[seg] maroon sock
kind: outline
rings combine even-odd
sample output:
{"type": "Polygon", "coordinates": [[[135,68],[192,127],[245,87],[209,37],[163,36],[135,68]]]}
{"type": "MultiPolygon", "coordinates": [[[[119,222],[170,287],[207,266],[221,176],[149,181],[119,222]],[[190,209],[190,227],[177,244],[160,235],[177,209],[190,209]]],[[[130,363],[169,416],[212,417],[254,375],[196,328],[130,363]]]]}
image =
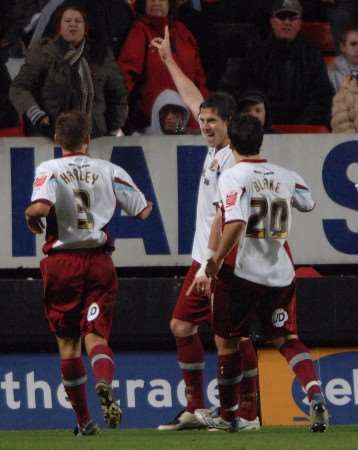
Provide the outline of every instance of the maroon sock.
{"type": "Polygon", "coordinates": [[[183,379],[185,383],[186,389],[185,388],[187,403],[186,410],[192,413],[197,409],[204,407],[203,382],[203,370],[205,366],[204,357],[204,352],[200,337],[196,334],[182,338],[176,338],[177,353],[179,365],[182,371],[183,379]]]}
{"type": "Polygon", "coordinates": [[[114,362],[113,355],[112,351],[108,345],[100,344],[94,347],[89,354],[90,359],[93,372],[96,382],[100,381],[104,381],[109,384],[111,384],[113,380],[114,374],[114,362]]]}
{"type": "Polygon", "coordinates": [[[233,421],[238,414],[239,404],[239,384],[242,378],[241,371],[241,361],[240,354],[238,352],[228,355],[218,355],[218,372],[217,376],[218,380],[218,386],[220,402],[220,414],[223,419],[227,421],[233,421]]]}
{"type": "Polygon", "coordinates": [[[258,363],[257,354],[252,342],[251,339],[242,340],[239,345],[241,357],[241,367],[243,378],[240,384],[240,406],[239,415],[247,420],[253,420],[258,416],[257,399],[258,363]]]}
{"type": "Polygon", "coordinates": [[[292,370],[293,370],[301,384],[307,394],[310,401],[315,393],[321,393],[320,384],[309,351],[299,339],[293,339],[287,341],[280,349],[280,353],[284,356],[292,370]]]}
{"type": "Polygon", "coordinates": [[[62,379],[65,390],[69,400],[76,414],[78,424],[81,426],[85,426],[90,419],[90,415],[88,407],[86,389],[86,371],[82,359],[80,358],[61,359],[61,367],[62,379]]]}

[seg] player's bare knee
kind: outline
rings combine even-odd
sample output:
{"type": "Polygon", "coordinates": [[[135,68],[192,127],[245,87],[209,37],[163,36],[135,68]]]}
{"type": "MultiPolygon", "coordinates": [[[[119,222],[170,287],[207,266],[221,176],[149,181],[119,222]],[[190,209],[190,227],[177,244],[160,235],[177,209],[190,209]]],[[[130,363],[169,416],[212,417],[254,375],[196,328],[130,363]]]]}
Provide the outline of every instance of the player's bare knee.
{"type": "Polygon", "coordinates": [[[87,353],[90,353],[93,348],[98,345],[108,345],[108,344],[107,340],[103,337],[95,333],[89,333],[85,335],[84,340],[85,345],[87,353]]]}
{"type": "Polygon", "coordinates": [[[227,355],[232,354],[237,352],[238,342],[238,338],[228,338],[230,339],[223,338],[217,335],[215,335],[215,342],[218,353],[218,355],[227,355]]]}
{"type": "Polygon", "coordinates": [[[81,343],[80,339],[76,339],[68,337],[60,337],[56,336],[59,352],[61,359],[63,359],[76,358],[80,356],[81,352],[81,343]]]}
{"type": "Polygon", "coordinates": [[[197,333],[198,329],[198,326],[190,322],[183,321],[178,319],[172,319],[170,323],[170,328],[173,335],[178,338],[190,336],[197,333]]]}

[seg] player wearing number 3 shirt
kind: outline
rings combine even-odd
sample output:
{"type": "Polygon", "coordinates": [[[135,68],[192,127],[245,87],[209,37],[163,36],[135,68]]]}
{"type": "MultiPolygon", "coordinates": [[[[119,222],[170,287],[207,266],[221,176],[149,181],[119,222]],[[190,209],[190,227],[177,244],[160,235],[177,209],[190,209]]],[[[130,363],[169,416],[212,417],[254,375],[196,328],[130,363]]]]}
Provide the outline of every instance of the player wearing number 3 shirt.
{"type": "Polygon", "coordinates": [[[121,411],[113,396],[111,385],[114,374],[114,364],[113,355],[108,343],[112,322],[112,313],[117,294],[117,277],[110,254],[113,249],[106,229],[118,204],[128,214],[144,220],[150,213],[151,205],[123,169],[107,161],[91,158],[87,153],[89,138],[88,118],[80,112],[68,112],[60,115],[56,123],[55,141],[62,147],[62,158],[43,162],[37,167],[30,206],[24,211],[28,226],[33,233],[42,233],[44,228],[41,218],[46,218],[46,235],[43,250],[46,256],[40,263],[44,289],[44,308],[50,329],[56,336],[60,355],[63,385],[77,417],[76,434],[89,435],[97,434],[99,429],[90,416],[86,396],[86,372],[81,356],[82,339],[89,356],[96,381],[96,389],[107,425],[115,428],[121,420],[121,411]]]}
{"type": "Polygon", "coordinates": [[[234,396],[241,378],[240,369],[234,358],[239,337],[246,336],[250,322],[256,314],[261,320],[266,336],[278,349],[296,375],[306,393],[311,406],[311,431],[326,431],[328,423],[328,413],[309,351],[299,339],[297,333],[295,311],[291,304],[295,286],[295,270],[284,246],[291,228],[292,206],[303,212],[311,211],[314,206],[310,190],[305,182],[297,173],[266,161],[259,154],[263,138],[263,132],[259,121],[250,115],[232,120],[229,129],[229,135],[237,163],[223,173],[219,180],[219,191],[223,212],[224,224],[221,236],[217,235],[216,242],[211,242],[215,253],[208,261],[206,271],[208,276],[217,276],[214,293],[212,321],[216,344],[225,380],[218,386],[221,406],[219,417],[213,417],[205,410],[197,410],[195,414],[206,426],[230,431],[237,429],[236,417],[240,414],[239,399],[234,396]],[[237,253],[233,267],[223,264],[224,257],[237,245],[237,253]]]}

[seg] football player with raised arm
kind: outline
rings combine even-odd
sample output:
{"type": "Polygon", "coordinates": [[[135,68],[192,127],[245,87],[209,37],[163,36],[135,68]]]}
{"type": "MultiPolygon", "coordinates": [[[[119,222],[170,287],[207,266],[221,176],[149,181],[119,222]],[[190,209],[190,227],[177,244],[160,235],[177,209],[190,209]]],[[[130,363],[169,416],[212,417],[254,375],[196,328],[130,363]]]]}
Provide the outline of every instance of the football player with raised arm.
{"type": "MultiPolygon", "coordinates": [[[[210,254],[208,243],[211,224],[215,216],[215,207],[213,203],[217,190],[219,178],[223,172],[234,164],[235,160],[232,153],[228,136],[228,125],[237,108],[234,99],[226,93],[211,93],[205,101],[199,90],[186,76],[175,62],[175,58],[171,53],[168,28],[166,28],[164,39],[156,38],[151,41],[152,46],[157,48],[163,62],[170,73],[181,97],[199,123],[201,132],[209,147],[201,175],[197,202],[195,232],[192,253],[192,264],[187,273],[174,310],[170,324],[171,330],[176,340],[178,360],[186,388],[187,407],[169,423],[160,425],[158,429],[164,431],[171,431],[203,427],[194,414],[195,410],[204,407],[203,376],[204,364],[204,350],[198,331],[200,324],[210,321],[211,314],[209,296],[208,280],[205,276],[205,264],[210,254]],[[195,277],[207,282],[207,287],[198,292],[191,290],[195,277]]],[[[243,338],[240,343],[244,379],[241,385],[242,393],[241,419],[239,423],[240,431],[256,430],[261,428],[257,412],[257,358],[255,350],[250,339],[243,338]]],[[[218,378],[220,383],[221,377],[219,371],[218,378]]]]}
{"type": "Polygon", "coordinates": [[[86,371],[81,355],[82,342],[89,356],[96,383],[96,392],[100,401],[105,420],[110,427],[115,428],[120,422],[122,413],[113,395],[111,386],[114,375],[114,357],[108,343],[112,322],[113,310],[117,295],[117,275],[110,255],[114,248],[106,229],[118,205],[128,214],[144,220],[149,216],[152,206],[136,186],[127,172],[120,167],[104,160],[92,158],[88,154],[90,129],[87,115],[75,111],[60,114],[56,122],[54,141],[62,147],[62,157],[43,162],[36,169],[30,206],[25,211],[26,224],[33,233],[40,234],[46,231],[43,249],[45,255],[40,264],[44,289],[44,310],[51,331],[56,337],[60,356],[62,380],[67,395],[76,415],[77,423],[75,434],[89,436],[99,433],[99,428],[91,418],[86,398],[86,371]],[[46,219],[46,228],[42,222],[46,219]]]}

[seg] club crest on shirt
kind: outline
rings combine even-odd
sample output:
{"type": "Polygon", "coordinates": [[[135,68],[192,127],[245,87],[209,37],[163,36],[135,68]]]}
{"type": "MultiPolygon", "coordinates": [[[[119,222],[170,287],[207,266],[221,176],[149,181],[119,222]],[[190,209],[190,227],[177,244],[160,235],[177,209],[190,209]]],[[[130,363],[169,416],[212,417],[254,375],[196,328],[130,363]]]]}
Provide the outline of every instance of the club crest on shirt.
{"type": "Polygon", "coordinates": [[[236,191],[231,191],[226,195],[225,206],[226,208],[231,207],[235,205],[238,196],[238,192],[236,191]]]}
{"type": "Polygon", "coordinates": [[[33,185],[34,188],[38,188],[42,186],[43,186],[46,181],[47,177],[47,175],[41,175],[35,178],[33,185]]]}
{"type": "Polygon", "coordinates": [[[87,314],[87,321],[89,321],[89,322],[94,320],[99,316],[100,310],[100,309],[97,303],[93,303],[89,306],[87,314]]]}
{"type": "Polygon", "coordinates": [[[209,170],[214,171],[218,171],[220,166],[218,160],[214,159],[210,165],[209,168],[209,170]]]}
{"type": "Polygon", "coordinates": [[[206,174],[207,170],[209,170],[211,172],[216,172],[217,176],[221,175],[220,174],[220,165],[218,160],[214,159],[209,166],[204,169],[203,172],[203,180],[205,185],[210,185],[210,179],[206,174]]]}

